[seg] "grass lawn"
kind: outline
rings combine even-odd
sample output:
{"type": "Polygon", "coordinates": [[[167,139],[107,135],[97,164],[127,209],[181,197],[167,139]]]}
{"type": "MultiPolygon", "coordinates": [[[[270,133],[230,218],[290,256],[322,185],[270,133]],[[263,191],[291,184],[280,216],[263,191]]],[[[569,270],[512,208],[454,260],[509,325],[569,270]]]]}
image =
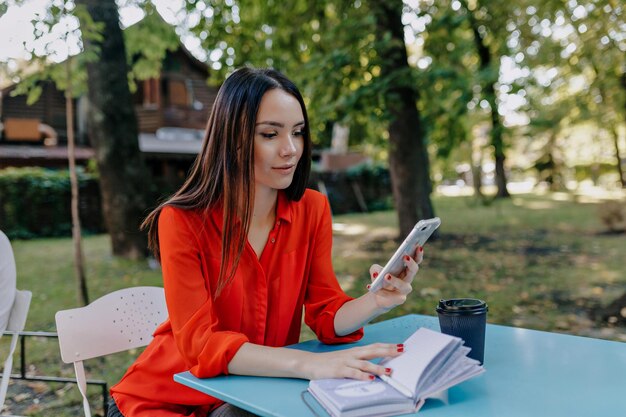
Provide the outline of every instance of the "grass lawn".
{"type": "MultiPolygon", "coordinates": [[[[487,206],[478,205],[469,197],[435,197],[436,214],[443,219],[439,238],[426,244],[424,261],[414,284],[414,292],[406,304],[386,314],[381,319],[409,313],[432,314],[439,298],[468,297],[482,298],[489,303],[489,322],[515,326],[626,341],[626,329],[595,320],[591,313],[626,292],[626,234],[607,234],[597,215],[599,204],[578,202],[570,195],[547,194],[543,195],[516,195],[508,201],[497,201],[487,206]]],[[[31,290],[34,294],[26,330],[54,331],[54,312],[77,306],[70,239],[41,239],[13,242],[18,272],[18,288],[31,290]]],[[[396,247],[397,223],[394,211],[334,216],[335,235],[334,256],[336,273],[345,291],[354,296],[362,295],[369,280],[368,270],[371,263],[383,264],[396,247]]],[[[84,243],[89,291],[92,300],[115,289],[138,285],[161,285],[160,271],[149,268],[146,262],[133,262],[112,258],[107,235],[85,237],[84,243]]],[[[74,384],[13,383],[9,390],[7,402],[11,412],[24,415],[65,417],[81,415],[80,397],[74,384]]],[[[36,339],[28,343],[29,371],[35,374],[73,376],[73,369],[61,363],[56,340],[36,339]]],[[[86,362],[92,377],[115,383],[136,355],[137,351],[86,362]]],[[[92,408],[97,411],[100,404],[98,389],[90,387],[92,408]]],[[[1,351],[6,352],[8,337],[0,342],[1,351]]],[[[311,333],[304,328],[302,338],[311,338],[311,333]]]]}

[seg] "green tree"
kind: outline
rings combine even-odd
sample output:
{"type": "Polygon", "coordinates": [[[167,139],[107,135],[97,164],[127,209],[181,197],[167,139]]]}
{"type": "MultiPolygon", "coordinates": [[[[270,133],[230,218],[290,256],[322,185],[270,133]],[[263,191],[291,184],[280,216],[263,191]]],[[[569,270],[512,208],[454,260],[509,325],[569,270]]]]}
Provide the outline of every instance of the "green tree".
{"type": "MultiPolygon", "coordinates": [[[[95,151],[100,177],[100,183],[105,221],[111,238],[114,255],[132,258],[144,257],[146,253],[146,236],[139,232],[139,226],[147,206],[146,181],[151,177],[141,157],[138,145],[138,127],[128,83],[129,67],[127,63],[126,48],[120,25],[117,5],[114,0],[76,0],[76,5],[85,7],[91,20],[103,25],[103,37],[99,39],[82,38],[85,52],[97,51],[99,61],[87,63],[89,109],[88,126],[89,136],[95,151]]],[[[89,23],[79,16],[81,27],[89,23]]]]}
{"type": "Polygon", "coordinates": [[[572,123],[578,113],[576,109],[577,101],[575,96],[564,93],[565,85],[544,87],[540,85],[532,86],[527,84],[526,89],[529,93],[526,108],[530,121],[525,130],[525,134],[536,147],[537,142],[542,142],[538,158],[534,161],[534,167],[538,173],[540,181],[545,181],[552,191],[565,191],[565,170],[566,166],[563,149],[567,140],[562,134],[563,130],[572,123]]]}
{"type": "MultiPolygon", "coordinates": [[[[179,40],[172,27],[168,25],[157,15],[151,2],[137,2],[147,14],[143,23],[127,29],[122,39],[116,2],[100,2],[78,1],[76,8],[71,0],[51,0],[46,8],[47,12],[42,18],[34,22],[36,40],[40,39],[63,20],[79,19],[83,51],[73,57],[68,57],[69,65],[49,65],[50,50],[43,56],[32,59],[39,69],[36,74],[22,78],[16,89],[16,93],[27,93],[29,102],[36,101],[42,92],[40,80],[53,79],[59,89],[64,90],[68,87],[66,69],[71,69],[71,87],[73,96],[89,94],[90,101],[89,122],[90,138],[96,154],[99,170],[103,211],[107,228],[111,236],[112,250],[115,255],[132,258],[143,257],[146,251],[145,236],[138,231],[138,226],[149,203],[145,197],[150,177],[141,157],[137,141],[137,126],[129,90],[135,87],[135,80],[149,78],[158,75],[167,50],[173,50],[179,46],[179,40]]],[[[21,0],[11,2],[10,6],[21,5],[21,0]]],[[[80,33],[72,33],[80,40],[80,33]]]]}
{"type": "Polygon", "coordinates": [[[515,35],[515,21],[512,17],[524,6],[518,2],[505,2],[486,0],[452,0],[448,1],[421,1],[414,12],[428,23],[421,35],[424,40],[423,55],[430,60],[426,73],[429,78],[426,91],[429,95],[428,106],[425,110],[427,115],[432,121],[429,125],[433,131],[429,135],[437,145],[439,154],[445,156],[466,140],[474,142],[469,148],[479,149],[479,156],[472,159],[476,194],[481,198],[480,181],[480,166],[482,159],[481,138],[472,136],[469,132],[483,131],[482,125],[488,126],[489,144],[493,152],[496,171],[497,197],[507,197],[506,152],[508,144],[505,138],[506,131],[501,113],[499,94],[501,90],[512,92],[516,87],[512,85],[503,85],[501,62],[503,58],[510,55],[509,43],[515,35]]]}
{"type": "Polygon", "coordinates": [[[496,175],[497,197],[509,197],[505,167],[505,160],[504,127],[499,111],[496,85],[500,74],[500,58],[507,53],[506,41],[507,37],[506,25],[510,3],[504,3],[499,1],[487,0],[469,2],[465,0],[459,0],[466,14],[467,20],[472,32],[476,50],[479,58],[479,76],[482,95],[488,104],[491,124],[490,136],[494,154],[496,175]]]}
{"type": "Polygon", "coordinates": [[[473,36],[467,29],[464,18],[448,4],[434,3],[429,4],[425,2],[412,11],[423,24],[421,30],[416,30],[414,34],[422,46],[415,54],[424,69],[419,75],[422,86],[420,108],[424,117],[428,138],[439,160],[446,165],[452,165],[469,160],[472,166],[475,194],[479,198],[483,198],[481,186],[481,158],[472,159],[472,148],[477,147],[478,138],[474,138],[471,132],[476,124],[483,123],[485,118],[478,111],[470,112],[469,108],[474,100],[478,59],[475,54],[473,36]],[[457,155],[461,160],[454,160],[457,155]]]}
{"type": "Polygon", "coordinates": [[[67,57],[63,64],[49,64],[48,57],[52,52],[50,43],[46,44],[44,48],[45,52],[43,56],[38,54],[33,50],[29,51],[33,57],[31,63],[40,67],[39,71],[26,77],[14,90],[12,94],[28,94],[27,103],[31,104],[37,101],[42,91],[42,83],[50,80],[55,83],[58,89],[65,92],[67,141],[69,172],[71,188],[71,203],[72,235],[74,250],[74,267],[77,286],[77,296],[79,304],[87,305],[89,301],[87,281],[85,271],[82,245],[81,226],[79,211],[79,191],[76,164],[75,151],[74,116],[74,101],[84,90],[84,80],[79,75],[81,66],[90,59],[94,59],[93,55],[84,54],[74,58],[70,54],[68,39],[77,36],[77,29],[73,29],[70,23],[74,15],[78,16],[83,14],[85,22],[82,36],[96,39],[100,38],[99,27],[92,22],[85,14],[84,9],[80,8],[75,9],[72,3],[66,0],[62,0],[52,4],[43,15],[34,21],[36,39],[42,39],[46,36],[60,30],[62,39],[67,47],[66,53],[67,57]]]}
{"type": "Polygon", "coordinates": [[[408,234],[418,218],[429,218],[434,216],[434,211],[429,197],[431,192],[430,165],[421,117],[416,105],[419,97],[413,70],[408,63],[407,51],[404,41],[404,27],[402,23],[402,0],[397,0],[393,2],[371,2],[377,29],[376,33],[379,38],[387,41],[387,47],[380,50],[381,66],[381,80],[387,81],[387,87],[383,90],[385,107],[390,114],[389,131],[389,167],[392,180],[392,186],[398,212],[401,234],[408,234]]]}
{"type": "Polygon", "coordinates": [[[416,105],[419,98],[415,70],[408,65],[401,18],[403,7],[402,1],[380,3],[372,1],[357,2],[288,0],[281,2],[269,1],[262,6],[253,0],[215,1],[208,4],[186,1],[188,19],[198,23],[188,29],[200,38],[208,51],[209,63],[216,72],[226,75],[235,68],[243,65],[272,66],[290,75],[306,93],[312,115],[313,131],[324,135],[328,125],[335,122],[366,123],[375,126],[374,130],[388,137],[387,150],[401,234],[406,234],[419,218],[432,217],[434,213],[430,199],[431,185],[427,148],[420,115],[416,105]]]}
{"type": "Polygon", "coordinates": [[[626,71],[626,41],[624,37],[624,7],[614,0],[600,0],[592,2],[551,0],[530,3],[518,17],[521,32],[519,53],[523,54],[525,64],[535,69],[552,86],[561,90],[561,97],[554,105],[563,106],[563,95],[572,97],[575,101],[571,108],[572,112],[571,123],[592,122],[612,140],[616,168],[622,187],[626,186],[619,132],[626,126],[626,87],[623,83],[626,71]]]}

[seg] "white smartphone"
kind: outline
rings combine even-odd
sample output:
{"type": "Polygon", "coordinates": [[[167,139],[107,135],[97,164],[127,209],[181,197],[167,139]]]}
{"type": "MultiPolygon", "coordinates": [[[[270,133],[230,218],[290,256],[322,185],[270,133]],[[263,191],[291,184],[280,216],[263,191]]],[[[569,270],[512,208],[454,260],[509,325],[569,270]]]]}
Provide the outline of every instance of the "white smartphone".
{"type": "Polygon", "coordinates": [[[409,234],[398,248],[394,254],[380,272],[376,279],[372,283],[369,289],[370,292],[375,292],[382,288],[384,277],[388,274],[396,276],[402,272],[405,267],[402,258],[406,255],[413,257],[417,246],[423,246],[435,230],[440,226],[441,222],[440,218],[436,217],[431,219],[421,220],[417,223],[409,234]]]}

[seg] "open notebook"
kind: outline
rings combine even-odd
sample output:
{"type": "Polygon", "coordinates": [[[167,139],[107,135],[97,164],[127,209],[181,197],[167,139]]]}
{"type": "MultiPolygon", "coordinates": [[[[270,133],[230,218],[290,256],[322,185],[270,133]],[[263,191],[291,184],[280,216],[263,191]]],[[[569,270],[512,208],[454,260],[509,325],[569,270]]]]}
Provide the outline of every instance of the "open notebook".
{"type": "Polygon", "coordinates": [[[308,390],[333,417],[387,416],[415,412],[419,410],[427,398],[435,396],[442,391],[457,384],[482,373],[484,369],[479,362],[466,356],[470,349],[464,346],[461,339],[424,328],[420,328],[404,342],[404,353],[398,357],[384,359],[380,364],[392,369],[391,376],[383,376],[372,381],[360,381],[348,379],[323,379],[310,381],[308,390]]]}

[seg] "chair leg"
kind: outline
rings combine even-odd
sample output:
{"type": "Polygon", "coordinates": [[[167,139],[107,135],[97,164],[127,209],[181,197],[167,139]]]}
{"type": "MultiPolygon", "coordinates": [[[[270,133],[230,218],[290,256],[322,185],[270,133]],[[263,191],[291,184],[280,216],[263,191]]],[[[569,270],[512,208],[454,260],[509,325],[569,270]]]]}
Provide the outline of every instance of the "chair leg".
{"type": "MultiPolygon", "coordinates": [[[[65,384],[69,383],[76,384],[78,383],[76,378],[68,378],[55,376],[27,375],[26,371],[28,360],[26,359],[27,355],[26,343],[29,338],[59,338],[56,332],[31,331],[21,331],[17,333],[10,331],[1,332],[0,336],[19,337],[20,351],[20,357],[19,368],[16,373],[10,374],[11,368],[5,365],[3,373],[8,372],[10,378],[14,381],[18,380],[29,381],[41,381],[47,383],[60,383],[65,384]]],[[[108,409],[108,384],[103,380],[86,380],[86,385],[97,385],[101,388],[102,394],[102,402],[105,416],[107,415],[108,409]]],[[[0,417],[16,417],[16,416],[0,414],[0,417]]],[[[3,377],[3,381],[8,379],[3,377]]]]}
{"type": "Polygon", "coordinates": [[[4,370],[2,375],[2,379],[0,383],[0,411],[4,406],[5,400],[8,387],[9,379],[11,377],[11,373],[13,361],[13,356],[17,343],[19,336],[16,332],[12,336],[9,353],[4,363],[4,370]]]}
{"type": "Polygon", "coordinates": [[[91,417],[90,407],[88,401],[87,397],[86,380],[83,363],[82,361],[75,361],[74,364],[75,372],[77,380],[77,384],[80,392],[83,398],[83,408],[84,406],[85,417],[91,417]]]}

